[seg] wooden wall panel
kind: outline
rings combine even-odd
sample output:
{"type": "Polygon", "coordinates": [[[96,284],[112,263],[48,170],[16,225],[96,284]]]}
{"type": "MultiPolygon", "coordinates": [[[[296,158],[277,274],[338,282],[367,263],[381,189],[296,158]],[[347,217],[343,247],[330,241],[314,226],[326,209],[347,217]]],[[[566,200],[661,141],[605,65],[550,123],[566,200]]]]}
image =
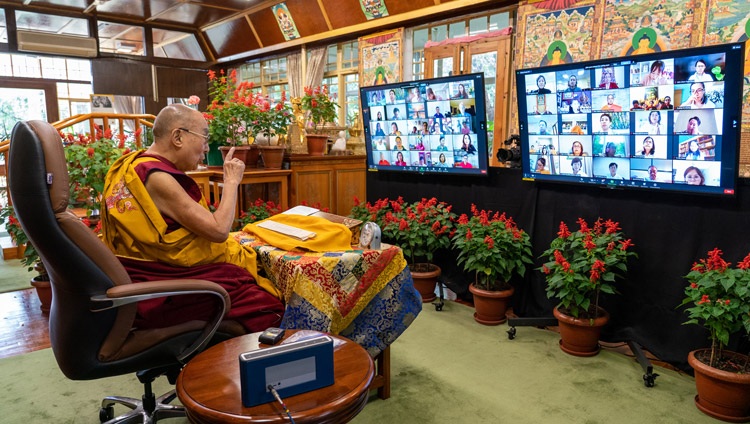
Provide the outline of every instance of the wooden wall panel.
{"type": "MultiPolygon", "coordinates": [[[[286,4],[301,37],[311,36],[329,30],[324,16],[317,2],[309,0],[287,0],[286,4]]],[[[331,17],[332,13],[329,11],[327,16],[331,17]]]]}
{"type": "Polygon", "coordinates": [[[147,63],[131,61],[119,59],[99,59],[91,61],[92,65],[93,85],[94,93],[139,96],[143,96],[147,98],[153,98],[152,80],[151,71],[151,65],[147,63]]]}
{"type": "Polygon", "coordinates": [[[357,169],[343,169],[337,170],[336,187],[336,210],[339,215],[348,215],[354,205],[354,197],[357,197],[360,201],[364,200],[363,195],[366,194],[366,171],[360,167],[357,169]]]}
{"type": "MultiPolygon", "coordinates": [[[[272,10],[269,8],[260,11],[249,16],[251,22],[257,33],[263,47],[285,42],[286,41],[279,27],[272,10]]],[[[295,24],[297,23],[297,19],[295,19],[295,24]]]]}
{"type": "Polygon", "coordinates": [[[410,0],[406,1],[402,0],[384,0],[385,3],[390,16],[397,14],[414,11],[419,9],[428,7],[435,6],[435,0],[410,0]]]}
{"type": "Polygon", "coordinates": [[[366,19],[360,5],[359,0],[321,0],[333,29],[338,29],[344,27],[366,22],[366,19]]]}
{"type": "MultiPolygon", "coordinates": [[[[236,19],[206,30],[205,34],[209,42],[212,46],[218,57],[223,57],[241,53],[260,48],[256,38],[244,17],[236,19]]],[[[277,25],[277,32],[280,33],[277,25]]]]}
{"type": "Polygon", "coordinates": [[[201,98],[201,103],[199,107],[203,110],[207,107],[208,89],[208,77],[205,70],[178,69],[178,68],[157,67],[157,77],[159,98],[160,102],[164,101],[168,97],[173,97],[186,98],[195,95],[201,98]]]}

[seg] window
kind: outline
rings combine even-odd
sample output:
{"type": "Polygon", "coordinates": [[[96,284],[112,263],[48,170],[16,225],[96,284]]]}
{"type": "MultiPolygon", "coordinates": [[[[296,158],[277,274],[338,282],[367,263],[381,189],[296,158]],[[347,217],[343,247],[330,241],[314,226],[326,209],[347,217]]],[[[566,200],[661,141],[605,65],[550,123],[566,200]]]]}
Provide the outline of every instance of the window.
{"type": "MultiPolygon", "coordinates": [[[[144,48],[145,30],[141,27],[102,21],[98,21],[99,51],[103,52],[141,56],[145,56],[146,52],[144,48]]],[[[155,34],[153,39],[157,40],[155,34]]]]}
{"type": "Polygon", "coordinates": [[[271,99],[275,101],[280,101],[282,92],[288,92],[287,57],[278,57],[276,58],[242,64],[237,70],[237,76],[238,82],[252,82],[254,85],[254,91],[264,93],[271,99]]]}
{"type": "Polygon", "coordinates": [[[329,46],[323,83],[329,86],[329,96],[339,104],[337,125],[343,126],[349,124],[349,119],[355,112],[359,114],[359,84],[358,80],[359,52],[358,41],[352,41],[329,46]]]}

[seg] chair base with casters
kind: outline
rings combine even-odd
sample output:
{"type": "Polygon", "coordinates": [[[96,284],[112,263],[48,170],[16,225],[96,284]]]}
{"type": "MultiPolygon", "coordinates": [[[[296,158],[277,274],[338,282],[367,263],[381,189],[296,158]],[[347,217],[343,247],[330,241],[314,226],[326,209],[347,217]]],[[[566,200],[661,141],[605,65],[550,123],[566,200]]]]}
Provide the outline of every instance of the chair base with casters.
{"type": "Polygon", "coordinates": [[[100,412],[100,422],[109,424],[122,423],[154,423],[161,419],[187,416],[183,406],[169,404],[177,397],[174,389],[156,398],[152,390],[152,384],[158,377],[165,375],[173,386],[180,370],[175,367],[162,367],[136,373],[138,379],[144,386],[144,393],[142,399],[119,396],[106,396],[102,401],[100,412]],[[131,410],[114,418],[114,404],[119,404],[131,409],[131,410]]]}

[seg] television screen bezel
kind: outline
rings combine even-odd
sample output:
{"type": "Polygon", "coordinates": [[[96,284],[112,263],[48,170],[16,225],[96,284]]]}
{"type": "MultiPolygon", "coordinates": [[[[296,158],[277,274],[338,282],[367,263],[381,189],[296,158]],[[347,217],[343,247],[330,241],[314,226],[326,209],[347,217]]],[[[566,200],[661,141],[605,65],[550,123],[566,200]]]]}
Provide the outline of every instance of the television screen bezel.
{"type": "MultiPolygon", "coordinates": [[[[669,192],[727,197],[734,197],[738,185],[739,157],[741,138],[742,100],[742,90],[736,90],[733,97],[725,88],[722,118],[722,146],[719,170],[720,176],[720,186],[697,186],[672,182],[651,182],[644,180],[617,180],[599,177],[576,177],[572,175],[548,175],[532,172],[531,162],[529,116],[535,116],[528,113],[526,76],[531,74],[554,73],[582,69],[589,71],[589,78],[605,65],[626,66],[668,59],[678,60],[691,57],[725,53],[724,86],[742,86],[744,75],[744,43],[729,43],[719,45],[652,53],[634,56],[602,59],[550,66],[520,69],[515,71],[516,85],[518,96],[518,113],[523,180],[530,181],[556,183],[597,187],[669,192]],[[733,138],[733,145],[726,143],[733,138]]],[[[630,131],[626,134],[630,147],[638,135],[643,135],[630,124],[630,131]]],[[[629,164],[638,159],[647,160],[631,154],[626,158],[629,164]]],[[[674,118],[674,113],[692,109],[671,109],[669,117],[674,118]]],[[[602,112],[588,111],[589,123],[593,114],[602,112]]],[[[551,114],[560,120],[565,114],[551,114]]],[[[673,130],[668,137],[679,137],[673,130]]],[[[589,152],[588,160],[598,157],[589,152]]],[[[633,110],[623,108],[623,111],[633,114],[633,110]]],[[[632,87],[628,78],[628,84],[620,89],[632,87]]],[[[663,160],[674,161],[675,157],[670,157],[663,160]]],[[[588,135],[596,135],[589,128],[588,135]]],[[[592,94],[600,89],[592,89],[592,94]]]]}
{"type": "MultiPolygon", "coordinates": [[[[472,73],[443,77],[438,77],[361,87],[359,91],[362,108],[363,136],[366,147],[367,162],[366,166],[368,171],[376,172],[434,175],[476,176],[483,177],[488,176],[489,164],[488,138],[487,129],[485,80],[483,73],[472,73]],[[414,86],[423,87],[442,84],[456,83],[469,80],[473,81],[475,94],[473,100],[474,113],[473,117],[474,126],[472,134],[476,136],[475,145],[477,160],[477,167],[470,168],[409,165],[405,166],[386,166],[377,164],[376,154],[382,151],[374,149],[370,123],[375,121],[370,119],[370,110],[371,106],[369,100],[374,92],[381,91],[385,93],[392,89],[399,90],[403,93],[414,86]]],[[[405,106],[411,104],[404,98],[400,100],[405,106]]],[[[436,100],[448,102],[456,98],[449,97],[442,100],[436,100]]],[[[452,135],[459,136],[461,132],[451,132],[452,135]]],[[[430,120],[426,113],[424,119],[430,120]]],[[[425,110],[428,106],[425,99],[425,110]]],[[[386,105],[382,103],[374,106],[386,105]]],[[[385,123],[389,122],[386,116],[385,123]]],[[[404,136],[411,135],[405,132],[404,136]]]]}

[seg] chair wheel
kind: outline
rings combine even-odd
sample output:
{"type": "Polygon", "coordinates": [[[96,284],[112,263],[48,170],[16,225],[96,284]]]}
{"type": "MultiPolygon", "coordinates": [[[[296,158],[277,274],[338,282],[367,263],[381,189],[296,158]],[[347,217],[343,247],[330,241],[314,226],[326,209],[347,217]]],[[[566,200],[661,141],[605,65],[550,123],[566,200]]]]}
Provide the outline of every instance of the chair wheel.
{"type": "Polygon", "coordinates": [[[442,311],[443,307],[443,304],[441,303],[440,303],[433,305],[435,306],[435,310],[438,311],[442,311]]]}
{"type": "Polygon", "coordinates": [[[99,414],[99,418],[101,423],[104,423],[114,418],[114,410],[113,406],[109,406],[105,408],[100,408],[99,414]]]}
{"type": "Polygon", "coordinates": [[[507,332],[509,340],[513,340],[515,338],[516,334],[516,328],[514,327],[510,327],[510,328],[507,332]]]}

